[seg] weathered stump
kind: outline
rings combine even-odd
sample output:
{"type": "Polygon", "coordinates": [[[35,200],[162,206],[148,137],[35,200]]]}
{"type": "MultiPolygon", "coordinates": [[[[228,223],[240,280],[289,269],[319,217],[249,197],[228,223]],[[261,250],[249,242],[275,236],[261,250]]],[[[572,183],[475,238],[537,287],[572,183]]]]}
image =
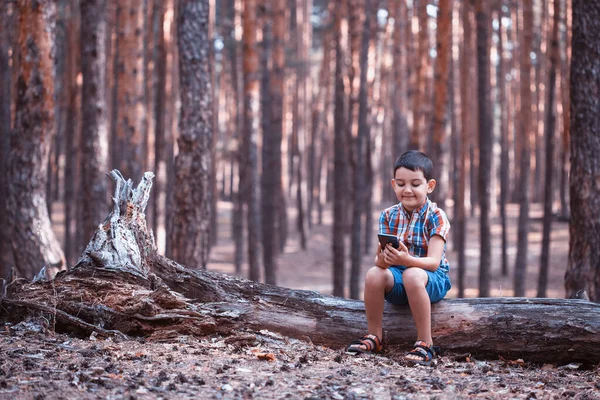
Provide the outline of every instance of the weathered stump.
{"type": "MultiPolygon", "coordinates": [[[[158,339],[184,334],[201,336],[213,333],[227,334],[238,329],[268,329],[288,336],[310,340],[314,343],[341,348],[367,331],[363,302],[326,296],[313,291],[295,290],[262,284],[208,271],[191,270],[157,254],[152,233],[147,230],[144,211],[152,184],[152,173],[147,173],[136,189],[115,170],[111,175],[116,182],[113,210],[91,240],[81,258],[73,268],[60,273],[51,281],[41,279],[35,282],[17,280],[4,287],[0,310],[5,318],[20,319],[30,316],[42,316],[49,328],[81,334],[97,333],[107,335],[148,337],[158,339]]],[[[508,357],[543,363],[600,362],[600,305],[580,300],[512,298],[447,299],[432,306],[433,334],[437,344],[448,350],[487,358],[508,357]]],[[[409,307],[397,307],[387,304],[384,319],[386,344],[410,344],[417,338],[409,307]]]]}

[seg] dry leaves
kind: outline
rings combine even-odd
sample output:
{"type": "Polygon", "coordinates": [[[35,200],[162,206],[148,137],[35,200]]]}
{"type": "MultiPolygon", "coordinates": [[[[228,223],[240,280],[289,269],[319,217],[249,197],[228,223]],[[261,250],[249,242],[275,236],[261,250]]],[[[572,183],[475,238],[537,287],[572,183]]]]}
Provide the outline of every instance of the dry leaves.
{"type": "Polygon", "coordinates": [[[23,330],[0,329],[0,398],[128,398],[176,398],[180,399],[219,398],[303,399],[308,398],[345,399],[357,398],[374,399],[407,398],[481,398],[492,399],[519,398],[600,398],[599,370],[585,370],[578,364],[555,367],[551,365],[533,366],[519,360],[482,361],[473,359],[470,355],[448,355],[438,359],[434,367],[406,367],[401,360],[407,349],[389,347],[383,355],[346,356],[338,349],[325,348],[268,332],[234,332],[228,337],[200,338],[181,336],[167,342],[102,340],[78,339],[64,335],[47,336],[39,332],[23,330]]]}

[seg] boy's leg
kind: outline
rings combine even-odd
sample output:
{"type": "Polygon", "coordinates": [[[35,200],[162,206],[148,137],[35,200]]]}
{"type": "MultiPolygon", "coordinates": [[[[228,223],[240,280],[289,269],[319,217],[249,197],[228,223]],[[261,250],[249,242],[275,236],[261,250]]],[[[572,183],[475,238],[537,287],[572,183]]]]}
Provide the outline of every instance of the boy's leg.
{"type": "Polygon", "coordinates": [[[382,323],[385,298],[385,294],[392,290],[394,283],[394,278],[392,274],[389,270],[378,267],[372,267],[367,273],[365,278],[364,299],[365,306],[368,325],[368,333],[376,335],[381,341],[382,337],[382,323]]]}
{"type": "MultiPolygon", "coordinates": [[[[428,281],[428,275],[422,268],[407,268],[403,274],[403,282],[409,302],[410,309],[414,319],[417,331],[417,339],[422,340],[433,345],[431,330],[431,301],[426,289],[428,281]]],[[[407,357],[416,360],[420,357],[414,356],[407,357]]]]}

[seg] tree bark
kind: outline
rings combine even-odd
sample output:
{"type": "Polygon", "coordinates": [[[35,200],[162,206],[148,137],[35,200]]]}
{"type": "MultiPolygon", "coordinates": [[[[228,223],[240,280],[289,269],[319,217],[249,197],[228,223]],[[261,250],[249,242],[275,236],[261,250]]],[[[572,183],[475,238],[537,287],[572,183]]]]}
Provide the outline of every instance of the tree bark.
{"type": "MultiPolygon", "coordinates": [[[[9,50],[14,50],[11,32],[12,25],[11,21],[15,19],[14,12],[14,7],[6,2],[0,3],[0,24],[4,27],[0,32],[0,121],[4,121],[0,124],[0,190],[3,194],[8,192],[8,161],[10,153],[11,111],[12,98],[11,95],[11,89],[12,83],[9,50]]],[[[12,252],[10,241],[9,219],[6,196],[0,196],[0,278],[8,277],[10,266],[12,263],[12,252]]]]}
{"type": "MultiPolygon", "coordinates": [[[[396,157],[402,154],[408,143],[410,134],[407,120],[408,108],[408,94],[409,82],[407,82],[409,75],[408,35],[406,33],[406,26],[411,24],[407,17],[407,7],[406,0],[396,0],[391,11],[394,18],[393,49],[393,54],[394,66],[393,70],[395,87],[393,95],[392,146],[392,154],[391,161],[394,162],[396,157]]],[[[395,194],[389,188],[388,179],[383,179],[384,190],[390,195],[390,199],[395,202],[397,200],[395,194]]],[[[388,174],[384,176],[387,178],[388,174]]]]}
{"type": "Polygon", "coordinates": [[[268,129],[263,130],[263,144],[262,175],[261,188],[263,244],[263,253],[265,281],[270,284],[275,284],[278,266],[277,261],[280,241],[277,226],[279,202],[279,197],[283,195],[282,180],[282,159],[281,146],[283,134],[283,105],[285,54],[285,0],[272,1],[272,51],[271,56],[272,62],[267,88],[270,99],[270,103],[263,110],[271,118],[268,122],[268,129]]]}
{"type": "Polygon", "coordinates": [[[544,125],[545,147],[545,168],[544,191],[544,206],[543,227],[542,246],[540,260],[540,269],[538,281],[537,297],[546,297],[547,284],[548,280],[551,234],[552,221],[553,190],[553,178],[555,171],[553,167],[555,158],[554,150],[555,124],[556,117],[555,111],[556,75],[559,52],[558,45],[558,25],[560,21],[560,4],[559,0],[553,0],[553,24],[552,31],[549,42],[549,49],[550,69],[548,72],[548,77],[547,96],[545,108],[546,115],[545,116],[546,121],[544,125]]]}
{"type": "Polygon", "coordinates": [[[600,150],[600,125],[599,102],[600,84],[597,73],[600,62],[600,37],[596,33],[600,27],[600,4],[574,0],[573,5],[572,57],[570,85],[571,103],[571,154],[570,199],[571,218],[569,226],[570,235],[569,246],[569,260],[565,280],[567,296],[585,288],[591,301],[600,302],[600,219],[593,217],[600,204],[600,166],[597,155],[600,150]]]}
{"type": "Polygon", "coordinates": [[[491,264],[491,223],[490,219],[491,197],[490,193],[492,173],[492,147],[493,143],[491,117],[489,44],[488,39],[490,21],[487,2],[483,0],[476,0],[477,42],[477,63],[478,117],[479,173],[478,180],[480,215],[480,259],[479,282],[479,296],[484,297],[490,296],[491,264]]]}
{"type": "Polygon", "coordinates": [[[65,157],[64,202],[64,222],[65,230],[64,249],[66,260],[66,265],[70,265],[84,247],[88,238],[82,240],[82,235],[77,235],[78,227],[78,216],[82,206],[80,199],[76,197],[79,192],[80,172],[78,167],[81,156],[79,151],[81,138],[81,92],[77,77],[81,71],[80,42],[81,14],[78,7],[79,3],[72,0],[68,0],[66,15],[68,44],[66,54],[68,58],[65,74],[65,96],[66,117],[64,149],[65,157]]]}
{"type": "MultiPolygon", "coordinates": [[[[456,189],[458,192],[456,208],[456,225],[457,251],[458,263],[457,267],[458,275],[458,296],[462,298],[465,293],[466,265],[466,208],[467,176],[468,172],[467,163],[467,156],[469,152],[469,143],[474,135],[471,128],[472,110],[471,106],[472,102],[472,98],[470,95],[470,79],[472,72],[471,64],[472,56],[471,38],[472,36],[472,28],[470,16],[472,8],[469,2],[462,2],[461,18],[463,31],[463,38],[461,48],[460,79],[461,125],[461,141],[459,161],[459,184],[456,189]]],[[[471,163],[469,168],[473,169],[473,164],[471,163]]]]}
{"type": "Polygon", "coordinates": [[[501,150],[500,163],[500,187],[499,210],[502,230],[501,235],[501,269],[503,277],[508,275],[508,240],[506,207],[509,194],[509,146],[508,113],[508,102],[506,99],[507,87],[506,78],[506,62],[504,58],[504,44],[507,39],[507,32],[501,23],[504,15],[503,6],[503,1],[499,1],[497,11],[499,24],[498,27],[498,51],[499,55],[498,59],[497,72],[498,102],[500,110],[500,146],[501,150]]]}
{"type": "Polygon", "coordinates": [[[570,73],[571,51],[572,47],[571,42],[572,23],[571,0],[564,0],[564,18],[565,30],[562,34],[561,69],[561,93],[562,117],[561,154],[560,162],[561,166],[559,190],[559,194],[561,207],[560,214],[562,218],[568,220],[570,214],[568,197],[569,191],[569,169],[570,147],[570,89],[569,85],[570,73]]]}
{"type": "Polygon", "coordinates": [[[244,98],[243,147],[245,164],[240,165],[240,188],[245,201],[248,207],[247,218],[249,278],[258,282],[260,278],[261,243],[260,212],[260,198],[258,170],[259,105],[259,85],[258,66],[259,62],[257,50],[256,35],[257,0],[248,0],[244,2],[243,21],[243,41],[244,45],[243,56],[244,98]]]}
{"type": "Polygon", "coordinates": [[[152,110],[155,122],[154,127],[155,146],[154,151],[154,170],[156,174],[155,188],[151,205],[153,209],[152,214],[152,226],[157,238],[157,245],[159,240],[159,228],[164,231],[166,207],[165,202],[166,167],[167,151],[172,149],[166,139],[165,113],[166,93],[167,63],[167,45],[163,26],[165,19],[165,15],[169,10],[167,6],[163,1],[157,0],[155,4],[155,15],[157,27],[157,41],[155,53],[155,60],[156,80],[154,110],[152,110]]]}
{"type": "Polygon", "coordinates": [[[344,43],[346,36],[344,30],[344,20],[346,13],[346,1],[342,0],[338,6],[335,15],[335,51],[336,59],[335,63],[334,135],[334,163],[333,226],[332,236],[333,270],[333,294],[340,297],[344,296],[345,280],[345,248],[344,238],[347,230],[346,219],[346,211],[345,207],[348,189],[347,174],[348,164],[346,146],[346,113],[347,107],[345,95],[344,69],[346,49],[344,43]]]}
{"type": "Polygon", "coordinates": [[[432,198],[444,209],[448,194],[448,167],[445,161],[445,155],[447,152],[446,135],[447,127],[449,79],[449,74],[452,49],[452,24],[453,0],[440,0],[438,6],[438,13],[436,39],[436,46],[437,56],[435,60],[435,68],[434,83],[435,87],[434,96],[434,108],[432,129],[433,135],[433,144],[430,156],[434,162],[435,171],[434,176],[437,182],[436,189],[432,194],[432,198]]]}
{"type": "Polygon", "coordinates": [[[128,0],[119,2],[117,6],[117,47],[117,102],[115,111],[117,115],[116,122],[116,143],[114,149],[113,165],[118,165],[120,170],[127,176],[139,177],[142,173],[144,156],[143,141],[144,123],[146,116],[146,107],[144,99],[145,69],[143,64],[144,34],[144,14],[138,5],[138,1],[128,0]]]}
{"type": "MultiPolygon", "coordinates": [[[[234,261],[236,274],[240,274],[242,270],[242,265],[244,257],[244,200],[242,191],[244,164],[245,156],[243,150],[243,136],[242,132],[244,123],[243,106],[243,76],[241,66],[242,57],[240,41],[243,39],[236,34],[230,42],[228,47],[231,61],[231,74],[233,94],[232,107],[232,111],[235,116],[234,140],[236,145],[232,162],[232,175],[237,173],[238,183],[237,188],[232,187],[232,197],[233,205],[231,229],[235,250],[234,261]]],[[[228,18],[233,22],[233,31],[237,32],[243,29],[241,20],[242,10],[241,0],[227,0],[228,18]]]]}
{"type": "Polygon", "coordinates": [[[423,127],[425,123],[425,110],[427,95],[427,73],[430,61],[429,50],[430,45],[429,30],[429,17],[427,13],[427,7],[428,1],[424,0],[418,0],[413,8],[413,13],[417,13],[419,26],[418,35],[418,51],[416,65],[416,80],[414,88],[415,93],[414,97],[413,112],[413,126],[411,134],[410,147],[412,149],[423,150],[425,144],[423,139],[426,135],[424,133],[423,127]]]}
{"type": "Polygon", "coordinates": [[[107,213],[105,194],[107,190],[104,173],[107,169],[108,150],[106,146],[108,142],[108,127],[106,93],[105,89],[106,81],[106,42],[105,38],[107,26],[106,20],[107,0],[83,0],[81,4],[81,46],[82,92],[86,94],[82,98],[82,129],[80,145],[81,146],[80,175],[83,232],[79,232],[86,238],[91,238],[99,224],[107,213]]]}
{"type": "Polygon", "coordinates": [[[168,253],[176,260],[191,266],[206,268],[210,245],[210,184],[209,175],[211,167],[212,119],[211,80],[208,63],[210,42],[208,36],[209,0],[187,0],[179,2],[178,23],[178,42],[180,73],[181,114],[180,123],[180,132],[177,142],[180,150],[175,162],[175,190],[172,205],[172,221],[169,235],[171,239],[168,253]]]}
{"type": "Polygon", "coordinates": [[[46,187],[48,160],[51,144],[55,135],[53,90],[54,82],[52,48],[54,44],[55,15],[56,9],[54,1],[41,1],[35,6],[30,2],[23,0],[18,2],[19,14],[19,67],[17,81],[17,98],[15,124],[11,134],[11,145],[7,181],[11,183],[7,198],[8,215],[14,259],[19,275],[30,279],[45,265],[48,270],[64,267],[64,256],[57,239],[51,227],[46,204],[46,187]]]}
{"type": "Polygon", "coordinates": [[[353,209],[351,232],[351,258],[350,281],[350,298],[359,299],[363,248],[361,238],[363,226],[363,218],[366,213],[365,207],[367,194],[365,186],[366,180],[366,146],[370,133],[369,108],[367,102],[368,87],[367,72],[369,65],[369,48],[374,5],[371,0],[365,0],[365,18],[363,27],[359,60],[359,89],[358,98],[359,102],[358,117],[358,132],[355,144],[355,168],[353,179],[354,186],[353,209]]]}
{"type": "MultiPolygon", "coordinates": [[[[307,214],[309,227],[312,227],[313,213],[315,203],[318,213],[318,223],[321,224],[322,220],[322,204],[323,194],[321,190],[321,181],[322,177],[327,175],[322,171],[324,165],[327,166],[328,156],[327,152],[328,148],[327,143],[329,139],[327,130],[328,126],[327,122],[330,114],[331,104],[331,68],[333,36],[333,23],[323,35],[322,43],[323,51],[323,56],[319,73],[317,91],[312,103],[311,110],[312,114],[310,148],[309,156],[308,197],[307,214]]],[[[328,11],[333,15],[334,2],[328,2],[328,11]]],[[[334,21],[331,16],[329,20],[334,21]]]]}
{"type": "Polygon", "coordinates": [[[518,187],[519,207],[517,249],[514,276],[514,290],[515,296],[525,296],[527,266],[529,221],[530,175],[531,163],[530,156],[532,128],[531,119],[531,61],[530,54],[532,46],[532,23],[533,17],[532,0],[525,0],[523,4],[523,40],[521,44],[521,55],[520,59],[521,65],[519,132],[523,142],[521,149],[520,168],[520,178],[518,187]]]}
{"type": "Polygon", "coordinates": [[[306,147],[306,132],[310,130],[308,115],[308,93],[307,89],[309,78],[308,56],[310,45],[310,35],[307,23],[309,17],[308,6],[309,0],[295,0],[295,11],[296,35],[296,73],[292,130],[293,130],[292,149],[292,174],[295,174],[296,200],[296,207],[297,211],[296,226],[299,234],[301,249],[306,250],[307,242],[304,193],[305,184],[303,179],[305,164],[303,160],[306,147]]]}

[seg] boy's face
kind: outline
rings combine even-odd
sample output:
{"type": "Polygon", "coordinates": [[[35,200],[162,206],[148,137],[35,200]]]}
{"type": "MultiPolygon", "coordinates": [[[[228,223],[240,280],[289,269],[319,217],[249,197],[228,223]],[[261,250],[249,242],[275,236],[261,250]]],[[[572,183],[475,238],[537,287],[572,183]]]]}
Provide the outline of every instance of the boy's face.
{"type": "Polygon", "coordinates": [[[429,193],[431,193],[435,187],[436,181],[432,179],[428,181],[426,180],[422,171],[413,171],[403,167],[396,169],[394,180],[393,178],[391,182],[395,193],[398,199],[407,211],[411,212],[424,204],[429,193]]]}

